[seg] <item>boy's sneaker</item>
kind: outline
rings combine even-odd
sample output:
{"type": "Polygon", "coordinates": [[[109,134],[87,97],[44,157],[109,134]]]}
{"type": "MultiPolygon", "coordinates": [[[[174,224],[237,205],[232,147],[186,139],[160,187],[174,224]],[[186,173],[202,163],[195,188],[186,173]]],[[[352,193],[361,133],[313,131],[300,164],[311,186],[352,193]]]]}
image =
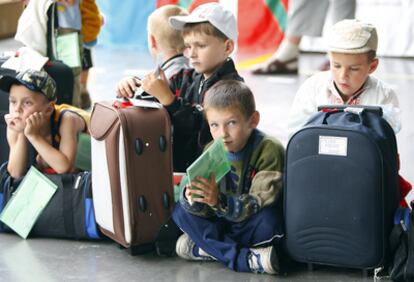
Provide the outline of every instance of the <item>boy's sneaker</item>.
{"type": "Polygon", "coordinates": [[[199,260],[210,261],[215,260],[215,259],[200,248],[196,248],[195,244],[186,233],[182,234],[177,241],[176,246],[176,252],[178,256],[184,259],[191,260],[199,260]]]}
{"type": "Polygon", "coordinates": [[[278,257],[275,250],[274,250],[273,246],[262,248],[251,248],[248,257],[248,261],[250,269],[254,273],[258,273],[279,274],[279,266],[278,257]]]}

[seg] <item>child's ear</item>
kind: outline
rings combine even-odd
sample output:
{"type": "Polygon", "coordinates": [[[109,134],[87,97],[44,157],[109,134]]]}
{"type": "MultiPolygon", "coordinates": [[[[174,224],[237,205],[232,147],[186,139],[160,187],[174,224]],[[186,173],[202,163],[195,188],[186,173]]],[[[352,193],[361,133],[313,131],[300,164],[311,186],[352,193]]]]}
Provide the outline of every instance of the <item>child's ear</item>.
{"type": "Polygon", "coordinates": [[[51,115],[53,113],[54,109],[55,102],[48,102],[45,112],[47,115],[51,115]]]}
{"type": "Polygon", "coordinates": [[[155,37],[153,36],[155,35],[150,34],[149,39],[150,47],[153,49],[157,49],[157,41],[155,37]]]}
{"type": "Polygon", "coordinates": [[[380,59],[377,58],[373,59],[370,63],[369,74],[373,73],[377,68],[379,64],[379,60],[380,59]]]}
{"type": "Polygon", "coordinates": [[[258,126],[260,119],[260,113],[257,111],[256,111],[251,115],[250,120],[250,128],[256,128],[258,126]]]}
{"type": "Polygon", "coordinates": [[[225,42],[225,51],[228,57],[229,56],[230,56],[233,51],[234,51],[235,45],[234,41],[229,39],[228,38],[225,42]]]}

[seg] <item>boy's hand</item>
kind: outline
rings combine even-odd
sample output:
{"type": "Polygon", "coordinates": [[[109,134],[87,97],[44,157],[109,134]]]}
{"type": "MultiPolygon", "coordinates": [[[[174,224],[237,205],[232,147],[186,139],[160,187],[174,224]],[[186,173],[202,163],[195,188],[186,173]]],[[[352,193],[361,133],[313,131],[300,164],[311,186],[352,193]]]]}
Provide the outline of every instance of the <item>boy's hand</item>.
{"type": "Polygon", "coordinates": [[[36,112],[32,114],[26,119],[26,126],[24,130],[24,133],[26,137],[28,137],[41,134],[42,129],[45,128],[46,124],[48,120],[42,112],[36,112]]]}
{"type": "Polygon", "coordinates": [[[159,75],[157,71],[146,75],[142,81],[142,87],[145,92],[157,98],[161,104],[165,106],[170,105],[174,101],[174,97],[169,87],[167,78],[166,78],[164,73],[162,69],[159,69],[159,75]]]}
{"type": "Polygon", "coordinates": [[[7,114],[4,116],[7,127],[14,131],[19,132],[23,132],[25,128],[25,123],[18,113],[9,113],[11,114],[7,114]]]}
{"type": "Polygon", "coordinates": [[[118,97],[122,97],[131,98],[134,96],[134,92],[138,89],[137,88],[141,86],[141,80],[135,77],[127,77],[123,79],[118,83],[116,93],[118,97]]]}
{"type": "Polygon", "coordinates": [[[191,206],[193,204],[192,197],[192,191],[190,187],[191,186],[187,184],[184,189],[185,189],[185,194],[184,192],[185,197],[191,206]]]}
{"type": "Polygon", "coordinates": [[[193,197],[191,198],[193,202],[197,202],[204,203],[212,207],[217,205],[218,201],[219,190],[215,179],[215,175],[212,175],[207,179],[201,177],[197,177],[192,183],[193,188],[189,187],[188,188],[186,192],[187,197],[187,193],[194,194],[201,197],[193,197]]]}

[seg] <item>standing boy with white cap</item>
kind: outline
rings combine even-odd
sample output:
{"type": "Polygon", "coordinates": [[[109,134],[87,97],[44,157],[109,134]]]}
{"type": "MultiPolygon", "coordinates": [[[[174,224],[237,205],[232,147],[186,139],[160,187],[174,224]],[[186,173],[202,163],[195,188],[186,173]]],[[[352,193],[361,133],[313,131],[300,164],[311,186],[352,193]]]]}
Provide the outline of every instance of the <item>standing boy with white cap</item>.
{"type": "Polygon", "coordinates": [[[205,144],[212,140],[207,123],[204,119],[202,106],[205,92],[219,80],[243,80],[237,72],[233,60],[229,57],[232,53],[237,39],[237,24],[234,15],[217,3],[209,3],[198,6],[189,16],[175,16],[170,18],[171,26],[182,31],[186,49],[184,54],[189,58],[192,68],[182,70],[172,77],[168,83],[163,72],[149,74],[142,81],[142,88],[148,93],[154,96],[165,106],[169,113],[174,127],[174,140],[173,155],[175,171],[184,171],[200,154],[205,144]]]}
{"type": "Polygon", "coordinates": [[[328,33],[327,39],[330,62],[330,71],[322,72],[315,75],[306,80],[299,89],[294,100],[289,117],[288,132],[292,134],[305,125],[308,119],[316,112],[319,105],[364,105],[381,106],[385,117],[397,134],[401,127],[399,114],[400,112],[398,100],[394,90],[378,79],[370,75],[377,69],[379,61],[376,55],[378,40],[376,29],[373,25],[356,20],[344,20],[335,24],[328,33]]]}

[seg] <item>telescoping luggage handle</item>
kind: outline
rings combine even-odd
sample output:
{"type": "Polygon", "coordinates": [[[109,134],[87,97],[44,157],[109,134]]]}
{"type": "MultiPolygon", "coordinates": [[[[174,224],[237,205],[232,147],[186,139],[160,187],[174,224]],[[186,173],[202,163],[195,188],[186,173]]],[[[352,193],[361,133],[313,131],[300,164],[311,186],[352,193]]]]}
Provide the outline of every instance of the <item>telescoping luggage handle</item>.
{"type": "Polygon", "coordinates": [[[324,115],[317,119],[322,119],[321,124],[328,124],[327,119],[333,114],[340,112],[347,112],[355,114],[359,116],[360,118],[360,123],[364,122],[363,121],[362,115],[364,112],[368,112],[373,113],[380,116],[381,117],[383,112],[381,107],[377,106],[352,105],[320,105],[322,106],[318,106],[318,111],[324,113],[324,115]]]}
{"type": "Polygon", "coordinates": [[[135,106],[137,107],[159,109],[163,106],[159,103],[151,100],[143,99],[135,99],[137,98],[131,99],[123,98],[119,98],[114,101],[112,105],[114,108],[119,109],[127,108],[135,106]]]}
{"type": "Polygon", "coordinates": [[[352,112],[358,114],[359,114],[365,111],[366,112],[371,112],[376,114],[380,116],[384,115],[383,114],[382,108],[379,106],[356,105],[321,105],[319,106],[318,107],[318,111],[323,112],[352,112]]]}

